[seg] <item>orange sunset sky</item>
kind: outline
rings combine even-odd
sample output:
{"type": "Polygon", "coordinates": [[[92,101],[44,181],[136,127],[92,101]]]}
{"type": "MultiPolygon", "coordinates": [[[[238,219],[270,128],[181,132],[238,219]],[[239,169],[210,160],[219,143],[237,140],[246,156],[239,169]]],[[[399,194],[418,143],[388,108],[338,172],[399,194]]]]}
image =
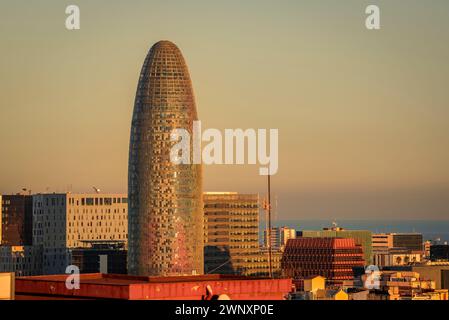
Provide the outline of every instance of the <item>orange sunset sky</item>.
{"type": "MultiPolygon", "coordinates": [[[[362,1],[358,0],[334,1],[234,1],[85,1],[8,1],[0,3],[0,193],[15,193],[25,186],[34,192],[91,191],[94,185],[106,192],[126,192],[129,134],[135,91],[141,66],[148,50],[155,41],[166,39],[175,42],[182,51],[190,70],[199,114],[203,128],[279,128],[279,171],[271,180],[278,202],[277,211],[281,219],[449,219],[449,41],[449,0],[362,1]],[[381,9],[381,30],[371,32],[365,28],[365,6],[376,3],[381,9]],[[81,29],[73,32],[65,29],[65,6],[76,3],[81,9],[81,29]]],[[[265,192],[265,178],[258,175],[258,165],[223,166],[217,165],[204,167],[205,191],[265,192]]]]}

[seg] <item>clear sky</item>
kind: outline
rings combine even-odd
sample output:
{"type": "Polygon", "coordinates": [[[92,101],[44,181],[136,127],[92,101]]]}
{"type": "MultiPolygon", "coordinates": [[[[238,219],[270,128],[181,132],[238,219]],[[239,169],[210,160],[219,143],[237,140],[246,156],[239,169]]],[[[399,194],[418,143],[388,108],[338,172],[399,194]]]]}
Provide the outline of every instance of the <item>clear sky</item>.
{"type": "MultiPolygon", "coordinates": [[[[281,219],[382,219],[449,219],[449,41],[449,0],[364,1],[360,0],[266,1],[262,0],[190,1],[32,0],[0,0],[0,193],[12,193],[26,186],[36,192],[73,190],[88,193],[94,185],[106,192],[126,192],[129,132],[136,85],[145,55],[153,43],[162,39],[171,40],[180,47],[189,67],[196,96],[198,112],[204,128],[279,128],[280,162],[278,174],[273,177],[273,190],[278,200],[277,216],[281,219]],[[381,9],[381,31],[368,31],[365,27],[365,6],[377,3],[381,9]],[[65,30],[65,6],[76,3],[81,9],[81,31],[65,30]]],[[[265,178],[258,175],[258,166],[210,166],[205,168],[205,191],[265,192],[265,178]]]]}

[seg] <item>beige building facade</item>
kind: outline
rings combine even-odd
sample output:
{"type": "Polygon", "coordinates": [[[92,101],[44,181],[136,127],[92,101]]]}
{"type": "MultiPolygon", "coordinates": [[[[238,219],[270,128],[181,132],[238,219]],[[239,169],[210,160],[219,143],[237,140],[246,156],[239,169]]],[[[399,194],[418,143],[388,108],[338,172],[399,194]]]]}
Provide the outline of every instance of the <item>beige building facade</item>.
{"type": "Polygon", "coordinates": [[[128,231],[127,194],[79,194],[65,193],[63,194],[38,194],[33,197],[33,244],[37,245],[41,244],[45,247],[62,247],[71,248],[90,247],[89,242],[116,241],[127,243],[128,231]]]}
{"type": "Polygon", "coordinates": [[[127,194],[81,194],[67,193],[57,194],[39,194],[33,195],[33,246],[41,246],[43,251],[43,274],[64,273],[71,261],[70,254],[70,249],[77,248],[88,248],[94,243],[122,242],[127,248],[128,229],[127,194]]]}
{"type": "Polygon", "coordinates": [[[204,246],[205,273],[243,274],[242,275],[256,274],[262,270],[266,270],[266,261],[259,248],[259,196],[256,194],[241,194],[234,192],[206,192],[203,194],[204,208],[204,237],[205,241],[204,246]]]}

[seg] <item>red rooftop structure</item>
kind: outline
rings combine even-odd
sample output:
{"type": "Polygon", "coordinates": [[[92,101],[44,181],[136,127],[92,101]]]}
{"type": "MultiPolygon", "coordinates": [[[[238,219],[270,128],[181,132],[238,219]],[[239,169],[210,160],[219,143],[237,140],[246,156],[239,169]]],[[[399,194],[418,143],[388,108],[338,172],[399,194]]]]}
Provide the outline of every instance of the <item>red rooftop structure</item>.
{"type": "Polygon", "coordinates": [[[169,277],[148,277],[106,274],[94,273],[96,274],[80,274],[80,289],[67,289],[66,284],[67,275],[30,276],[16,278],[15,284],[16,300],[28,300],[45,299],[49,300],[70,299],[111,299],[134,300],[195,300],[214,299],[249,300],[282,300],[292,289],[292,279],[273,279],[226,275],[212,275],[169,277]]]}

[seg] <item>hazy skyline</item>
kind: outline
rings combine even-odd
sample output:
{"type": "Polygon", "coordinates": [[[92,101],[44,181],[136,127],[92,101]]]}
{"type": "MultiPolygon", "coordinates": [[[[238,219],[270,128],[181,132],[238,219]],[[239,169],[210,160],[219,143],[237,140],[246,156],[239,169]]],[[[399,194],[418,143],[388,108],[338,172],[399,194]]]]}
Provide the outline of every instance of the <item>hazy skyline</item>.
{"type": "MultiPolygon", "coordinates": [[[[390,1],[223,1],[43,1],[3,1],[0,7],[0,144],[1,148],[0,193],[19,192],[23,186],[38,192],[67,190],[70,185],[73,191],[90,192],[93,185],[105,192],[126,192],[129,138],[132,110],[141,64],[151,45],[163,38],[172,41],[181,49],[190,71],[199,115],[204,128],[279,128],[279,171],[272,179],[273,191],[278,197],[279,219],[371,219],[376,218],[449,219],[449,93],[447,86],[449,71],[449,4],[446,0],[432,1],[432,5],[418,0],[390,1]],[[365,6],[377,3],[381,9],[381,31],[369,31],[364,27],[365,6]],[[81,9],[81,30],[69,31],[65,29],[65,6],[76,3],[81,9]]],[[[204,191],[266,192],[265,177],[258,175],[258,165],[204,166],[204,191]]]]}

